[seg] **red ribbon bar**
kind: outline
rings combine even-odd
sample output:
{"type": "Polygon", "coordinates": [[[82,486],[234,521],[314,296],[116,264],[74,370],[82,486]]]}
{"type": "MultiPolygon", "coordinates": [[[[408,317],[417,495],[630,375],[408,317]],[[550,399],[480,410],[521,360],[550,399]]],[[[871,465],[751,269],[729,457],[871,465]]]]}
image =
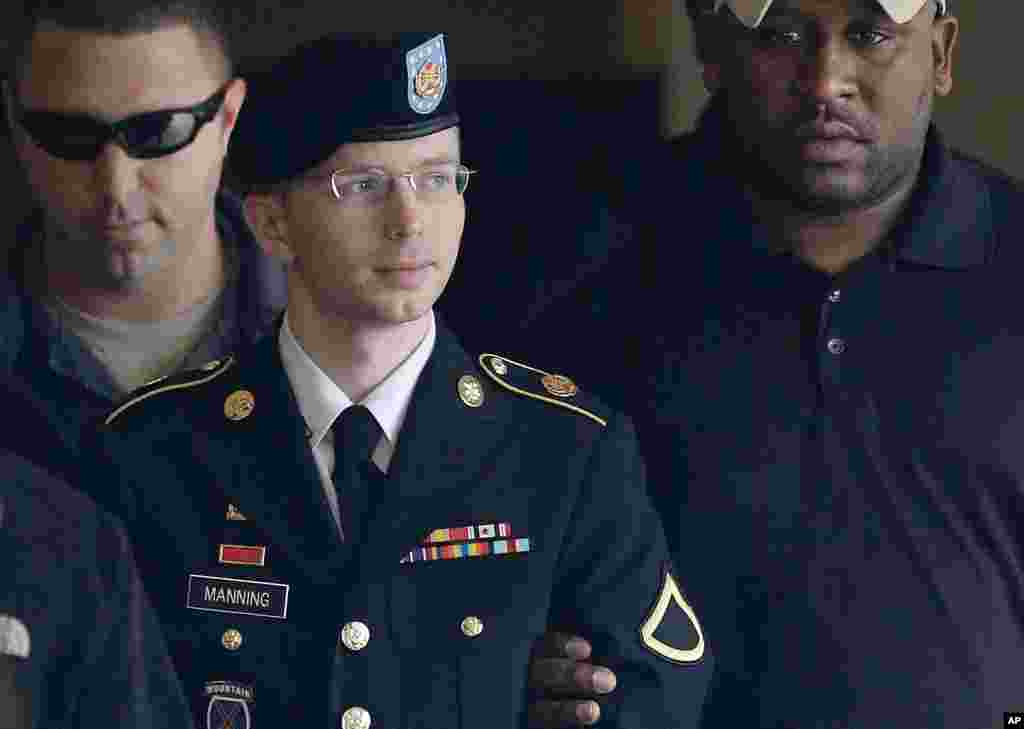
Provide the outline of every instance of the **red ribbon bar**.
{"type": "Polygon", "coordinates": [[[265,566],[266,547],[262,546],[227,545],[223,544],[219,546],[219,560],[220,564],[255,566],[265,566]]]}

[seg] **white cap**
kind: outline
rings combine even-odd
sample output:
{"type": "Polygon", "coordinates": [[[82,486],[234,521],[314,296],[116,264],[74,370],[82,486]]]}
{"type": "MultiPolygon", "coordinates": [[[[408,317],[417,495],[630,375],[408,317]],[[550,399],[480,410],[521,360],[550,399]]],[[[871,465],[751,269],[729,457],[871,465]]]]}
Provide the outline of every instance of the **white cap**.
{"type": "Polygon", "coordinates": [[[31,650],[31,644],[28,628],[19,620],[11,616],[0,614],[0,655],[7,655],[25,659],[29,657],[31,650]]]}
{"type": "MultiPolygon", "coordinates": [[[[747,27],[754,28],[760,24],[772,4],[773,0],[715,0],[714,10],[717,12],[723,5],[727,5],[736,17],[747,27]]],[[[929,0],[876,0],[895,23],[905,23],[912,19],[929,0]]],[[[946,13],[947,0],[937,0],[941,13],[946,13]]]]}

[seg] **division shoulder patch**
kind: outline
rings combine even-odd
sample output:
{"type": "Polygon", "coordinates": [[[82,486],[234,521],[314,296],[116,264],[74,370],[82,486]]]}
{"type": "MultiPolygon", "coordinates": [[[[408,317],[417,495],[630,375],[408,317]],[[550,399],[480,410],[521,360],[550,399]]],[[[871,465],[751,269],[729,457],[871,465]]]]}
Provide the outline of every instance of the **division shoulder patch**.
{"type": "Polygon", "coordinates": [[[601,404],[581,391],[571,379],[563,375],[547,372],[495,354],[485,353],[478,357],[480,366],[490,379],[505,389],[525,397],[546,402],[570,410],[590,419],[603,427],[607,425],[607,413],[601,404]]]}
{"type": "Polygon", "coordinates": [[[206,729],[249,729],[252,725],[252,709],[254,702],[254,692],[253,687],[228,681],[209,681],[204,688],[204,695],[208,700],[206,715],[206,729]]]}
{"type": "Polygon", "coordinates": [[[691,664],[701,660],[705,651],[705,640],[700,623],[693,609],[686,601],[672,575],[669,566],[664,565],[661,589],[648,616],[640,628],[641,641],[646,648],[657,656],[678,664],[691,664]]]}
{"type": "Polygon", "coordinates": [[[122,403],[106,416],[104,423],[109,426],[122,415],[139,404],[149,399],[165,393],[196,387],[205,384],[218,378],[232,367],[234,359],[231,355],[223,359],[211,361],[199,368],[185,371],[158,379],[133,391],[122,403]]]}

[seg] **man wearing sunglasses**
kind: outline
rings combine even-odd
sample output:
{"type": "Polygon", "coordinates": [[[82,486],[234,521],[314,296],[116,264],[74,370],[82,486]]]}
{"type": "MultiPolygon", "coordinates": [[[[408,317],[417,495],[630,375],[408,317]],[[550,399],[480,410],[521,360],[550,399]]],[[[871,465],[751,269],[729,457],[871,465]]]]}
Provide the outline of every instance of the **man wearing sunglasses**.
{"type": "Polygon", "coordinates": [[[493,354],[469,356],[433,309],[455,266],[463,230],[470,170],[463,164],[446,36],[409,32],[383,42],[333,35],[297,49],[266,75],[252,78],[249,108],[232,143],[233,168],[252,189],[246,199],[247,216],[260,237],[289,266],[289,306],[279,331],[237,355],[143,389],[109,415],[97,446],[98,469],[137,547],[139,563],[167,629],[171,651],[199,717],[232,709],[255,726],[521,727],[525,719],[531,641],[549,627],[586,626],[619,675],[620,692],[603,717],[609,727],[694,727],[711,658],[698,618],[685,598],[685,565],[673,566],[646,491],[630,423],[580,391],[570,379],[493,354]],[[294,114],[310,97],[319,99],[316,115],[294,114]]]}
{"type": "MultiPolygon", "coordinates": [[[[657,222],[651,236],[581,289],[577,311],[543,312],[548,321],[574,321],[576,336],[532,330],[544,346],[563,344],[558,355],[599,391],[620,392],[637,421],[653,493],[679,558],[699,554],[690,586],[716,646],[716,671],[704,720],[707,727],[800,728],[916,727],[958,729],[1003,726],[1003,712],[1021,709],[1020,659],[1024,654],[1022,514],[1024,510],[1024,323],[1012,297],[1024,259],[1021,183],[948,147],[932,121],[933,104],[952,90],[957,35],[956,0],[688,0],[710,101],[696,130],[662,151],[664,164],[647,167],[645,219],[657,222]],[[630,341],[606,347],[606,331],[625,332],[630,341]],[[593,309],[607,312],[590,330],[584,324],[593,309]],[[617,356],[637,345],[628,364],[617,356]]],[[[549,674],[571,676],[574,665],[563,656],[549,674]]]]}
{"type": "Polygon", "coordinates": [[[105,0],[97,3],[28,2],[15,41],[4,93],[13,146],[37,208],[20,229],[0,295],[0,368],[25,378],[58,413],[62,440],[75,449],[82,425],[135,387],[181,368],[199,365],[263,334],[284,305],[284,273],[264,256],[244,223],[239,201],[221,189],[221,173],[228,142],[245,96],[245,82],[233,77],[223,23],[214,4],[201,0],[129,3],[105,0]]]}

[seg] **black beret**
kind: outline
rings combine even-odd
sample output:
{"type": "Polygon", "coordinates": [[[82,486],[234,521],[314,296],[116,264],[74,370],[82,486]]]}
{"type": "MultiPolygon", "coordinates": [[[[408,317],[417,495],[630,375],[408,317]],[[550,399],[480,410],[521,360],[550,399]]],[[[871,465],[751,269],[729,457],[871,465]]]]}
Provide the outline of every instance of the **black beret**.
{"type": "Polygon", "coordinates": [[[424,136],[459,124],[444,34],[404,33],[385,39],[336,34],[324,37],[298,47],[267,71],[247,77],[249,91],[229,146],[229,167],[244,185],[263,185],[293,179],[325,160],[344,143],[400,140],[424,136]]]}

